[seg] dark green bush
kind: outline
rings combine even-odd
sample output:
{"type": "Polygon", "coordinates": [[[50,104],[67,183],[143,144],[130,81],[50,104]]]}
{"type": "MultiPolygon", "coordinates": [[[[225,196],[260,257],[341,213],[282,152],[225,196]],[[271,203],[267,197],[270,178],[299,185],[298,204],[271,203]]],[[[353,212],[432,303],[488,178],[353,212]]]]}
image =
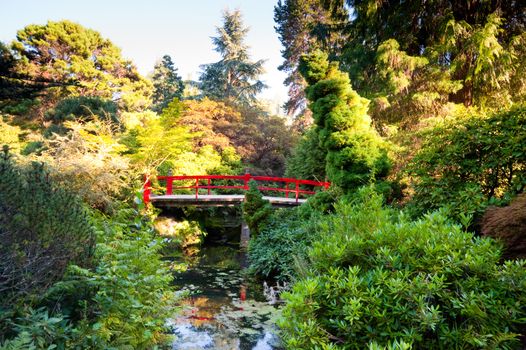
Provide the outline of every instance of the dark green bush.
{"type": "Polygon", "coordinates": [[[89,263],[95,243],[94,232],[86,211],[78,198],[65,190],[56,186],[51,180],[43,165],[35,163],[26,168],[15,164],[6,147],[0,158],[0,306],[10,306],[14,303],[29,299],[35,294],[39,294],[61,278],[69,263],[84,265],[89,263]]]}
{"type": "Polygon", "coordinates": [[[97,119],[120,124],[120,121],[118,117],[118,107],[115,102],[95,96],[79,96],[75,97],[71,97],[61,100],[54,109],[49,111],[46,115],[48,119],[58,123],[61,123],[65,121],[90,121],[97,119]]]}
{"type": "Polygon", "coordinates": [[[424,133],[424,142],[409,166],[409,173],[413,176],[415,193],[409,206],[409,210],[417,215],[445,206],[453,218],[462,219],[462,215],[480,216],[488,205],[506,203],[518,193],[524,191],[526,184],[526,107],[515,107],[510,110],[490,116],[475,115],[443,123],[424,133]]]}
{"type": "Polygon", "coordinates": [[[307,252],[315,236],[310,224],[310,221],[306,220],[298,208],[293,209],[278,209],[271,215],[268,221],[268,225],[264,228],[260,234],[250,241],[248,252],[251,273],[267,278],[274,278],[280,281],[289,281],[293,279],[297,276],[297,269],[300,268],[307,257],[307,252]]]}
{"type": "Polygon", "coordinates": [[[302,137],[294,148],[291,155],[287,160],[285,175],[289,177],[322,181],[326,178],[325,171],[325,164],[326,152],[321,148],[316,128],[312,128],[304,135],[302,137]]]}
{"type": "Polygon", "coordinates": [[[335,214],[327,217],[319,223],[319,239],[314,243],[309,255],[312,265],[307,276],[295,284],[292,291],[284,296],[287,301],[280,324],[287,349],[343,349],[384,348],[445,349],[520,348],[517,333],[526,315],[526,261],[499,262],[501,255],[500,246],[490,239],[476,238],[456,225],[450,224],[442,213],[436,212],[416,221],[411,221],[402,213],[382,208],[382,199],[371,190],[362,191],[361,200],[350,204],[340,203],[335,214]]]}
{"type": "Polygon", "coordinates": [[[245,200],[242,205],[243,214],[243,218],[246,222],[252,235],[256,236],[268,223],[268,219],[272,212],[272,208],[269,202],[263,198],[262,194],[258,189],[257,182],[253,180],[249,180],[249,189],[245,195],[245,200]]]}
{"type": "Polygon", "coordinates": [[[158,345],[164,344],[168,339],[165,319],[173,314],[174,295],[171,289],[172,275],[159,253],[162,246],[160,239],[154,237],[154,230],[150,220],[141,216],[133,209],[125,208],[116,212],[113,217],[107,217],[93,212],[93,220],[98,239],[93,264],[90,268],[70,265],[63,279],[48,289],[43,291],[37,303],[44,306],[36,310],[26,306],[8,313],[0,311],[0,325],[4,324],[4,330],[0,334],[0,349],[151,349],[158,345]]]}

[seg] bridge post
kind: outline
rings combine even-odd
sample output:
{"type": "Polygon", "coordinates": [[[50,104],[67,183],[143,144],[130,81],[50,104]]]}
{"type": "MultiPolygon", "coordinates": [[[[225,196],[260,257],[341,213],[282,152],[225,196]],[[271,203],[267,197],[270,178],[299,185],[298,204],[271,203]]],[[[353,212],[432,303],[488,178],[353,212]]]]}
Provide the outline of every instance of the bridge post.
{"type": "Polygon", "coordinates": [[[244,178],[244,190],[247,190],[247,192],[249,188],[248,183],[251,179],[251,175],[248,173],[248,169],[245,173],[244,178]]]}
{"type": "Polygon", "coordinates": [[[246,251],[248,247],[248,245],[250,238],[250,230],[245,220],[243,218],[241,225],[240,247],[241,250],[246,251]]]}
{"type": "Polygon", "coordinates": [[[150,179],[148,175],[145,175],[144,179],[145,178],[143,186],[143,201],[146,206],[150,201],[151,187],[150,179]]]}

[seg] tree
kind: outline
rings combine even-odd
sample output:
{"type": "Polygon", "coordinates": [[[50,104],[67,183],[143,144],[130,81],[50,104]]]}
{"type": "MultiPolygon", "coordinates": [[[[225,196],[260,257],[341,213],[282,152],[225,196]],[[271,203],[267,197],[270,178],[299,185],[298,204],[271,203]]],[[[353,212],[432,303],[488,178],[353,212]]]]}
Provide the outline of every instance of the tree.
{"type": "Polygon", "coordinates": [[[318,50],[311,54],[302,56],[299,69],[309,86],[306,90],[307,97],[311,102],[310,107],[312,111],[321,148],[326,152],[325,165],[326,173],[330,181],[348,191],[357,188],[375,180],[383,178],[387,175],[389,168],[389,162],[381,138],[371,126],[371,121],[367,113],[369,101],[356,93],[351,87],[348,75],[339,70],[337,62],[328,62],[328,55],[318,50]]]}
{"type": "Polygon", "coordinates": [[[174,98],[182,99],[184,90],[184,84],[181,77],[177,73],[177,67],[176,69],[170,55],[164,55],[161,61],[156,64],[151,78],[154,89],[152,99],[153,97],[153,105],[152,109],[157,112],[161,112],[174,98]]]}
{"type": "Polygon", "coordinates": [[[52,81],[56,83],[63,83],[73,80],[77,81],[77,85],[51,88],[47,89],[40,97],[42,104],[36,115],[43,116],[45,110],[55,105],[58,100],[66,96],[95,96],[115,100],[123,110],[129,111],[145,109],[150,104],[151,86],[150,82],[142,77],[131,62],[123,59],[119,48],[95,31],[69,21],[54,22],[50,21],[44,25],[30,25],[17,32],[17,38],[11,46],[15,54],[21,57],[16,66],[16,72],[37,81],[43,79],[52,81]]]}
{"type": "Polygon", "coordinates": [[[60,123],[67,121],[78,121],[83,122],[92,121],[97,119],[107,121],[119,125],[120,121],[118,115],[118,107],[116,103],[110,100],[92,96],[79,96],[66,98],[57,103],[55,108],[46,112],[47,119],[60,123]]]}
{"type": "Polygon", "coordinates": [[[220,153],[226,148],[233,145],[233,139],[239,131],[242,120],[240,112],[234,106],[229,106],[223,102],[215,101],[205,98],[201,100],[187,100],[182,103],[182,109],[180,116],[177,120],[177,124],[188,127],[189,131],[196,135],[193,139],[194,151],[206,145],[211,145],[220,153]]]}
{"type": "Polygon", "coordinates": [[[411,127],[424,118],[450,114],[452,104],[497,110],[504,104],[508,106],[523,100],[526,95],[526,79],[522,73],[526,66],[525,52],[526,4],[522,1],[491,1],[481,0],[459,1],[401,1],[347,0],[346,4],[351,16],[342,16],[345,12],[344,2],[339,0],[314,1],[322,18],[313,23],[334,23],[325,31],[316,31],[312,21],[311,2],[306,0],[289,0],[278,3],[275,12],[277,29],[284,47],[284,69],[290,71],[288,81],[291,85],[289,96],[291,100],[301,92],[302,82],[293,76],[300,55],[316,48],[322,48],[331,54],[330,58],[340,61],[342,70],[348,73],[357,92],[372,101],[370,112],[375,123],[401,123],[404,128],[411,127]],[[343,45],[335,50],[324,46],[324,42],[318,33],[333,33],[343,45]]]}
{"type": "Polygon", "coordinates": [[[13,54],[12,50],[0,41],[0,108],[4,107],[11,104],[16,104],[27,99],[33,99],[43,93],[47,88],[56,87],[63,87],[76,84],[73,80],[58,82],[40,77],[36,79],[28,75],[15,71],[19,60],[13,54]]]}
{"type": "Polygon", "coordinates": [[[340,55],[342,46],[345,42],[345,36],[343,30],[347,22],[348,14],[342,3],[338,5],[326,1],[310,0],[279,0],[274,9],[274,19],[276,23],[276,31],[284,48],[282,54],[284,61],[279,69],[289,74],[284,82],[289,88],[289,99],[285,105],[286,112],[291,115],[297,112],[305,113],[307,105],[304,90],[306,84],[298,70],[298,66],[301,55],[308,53],[316,49],[322,49],[335,57],[340,55]]]}
{"type": "Polygon", "coordinates": [[[306,132],[292,150],[291,156],[287,159],[285,176],[320,181],[326,178],[325,171],[325,162],[326,154],[325,150],[321,147],[319,142],[317,128],[314,127],[306,132]]]}
{"type": "Polygon", "coordinates": [[[266,86],[262,81],[258,79],[259,75],[263,73],[264,60],[259,60],[255,62],[250,61],[248,50],[248,46],[244,43],[244,39],[248,30],[243,24],[241,14],[238,9],[232,12],[226,11],[223,14],[223,26],[217,28],[218,36],[211,38],[216,50],[222,57],[220,61],[210,64],[202,65],[203,72],[200,77],[200,88],[205,96],[214,99],[235,101],[235,103],[248,104],[255,102],[256,94],[263,90],[266,86]]]}

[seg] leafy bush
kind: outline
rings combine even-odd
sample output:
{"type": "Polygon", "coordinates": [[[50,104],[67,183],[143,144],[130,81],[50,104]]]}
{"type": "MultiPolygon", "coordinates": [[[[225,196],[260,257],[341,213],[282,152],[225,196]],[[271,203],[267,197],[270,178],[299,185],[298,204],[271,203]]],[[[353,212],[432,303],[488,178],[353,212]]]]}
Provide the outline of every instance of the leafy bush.
{"type": "Polygon", "coordinates": [[[414,187],[415,193],[409,206],[412,213],[419,214],[445,206],[454,218],[461,219],[461,214],[480,216],[488,204],[507,203],[515,194],[523,192],[526,185],[526,107],[516,107],[508,111],[489,116],[474,115],[443,123],[424,133],[424,142],[409,166],[409,172],[414,178],[414,187]]]}
{"type": "Polygon", "coordinates": [[[63,350],[68,348],[67,345],[74,336],[74,330],[69,322],[61,315],[55,315],[50,318],[49,311],[45,308],[40,308],[36,310],[30,308],[22,311],[20,316],[11,322],[12,329],[18,335],[12,339],[8,339],[2,343],[0,338],[0,350],[13,350],[26,349],[30,350],[43,349],[54,349],[63,350]]]}
{"type": "Polygon", "coordinates": [[[111,348],[150,349],[157,344],[161,344],[167,340],[165,320],[172,314],[174,298],[170,285],[173,277],[166,264],[162,261],[159,252],[162,247],[161,240],[154,237],[154,230],[150,220],[141,217],[134,209],[124,209],[118,210],[112,218],[95,214],[95,223],[98,239],[95,260],[96,265],[90,269],[73,266],[69,268],[64,280],[54,285],[45,295],[45,299],[49,304],[63,304],[63,312],[73,320],[79,320],[75,325],[74,336],[69,339],[68,346],[84,349],[107,349],[111,348]]]}
{"type": "Polygon", "coordinates": [[[309,253],[312,266],[307,277],[297,282],[290,293],[283,295],[287,301],[280,324],[286,346],[291,349],[329,348],[333,349],[392,348],[443,349],[520,348],[517,332],[526,314],[526,261],[509,261],[500,265],[500,248],[492,239],[476,238],[456,225],[450,224],[441,212],[432,213],[417,221],[410,221],[405,214],[382,208],[380,197],[369,190],[361,192],[361,201],[338,204],[336,213],[320,221],[319,238],[309,253]]]}
{"type": "Polygon", "coordinates": [[[36,293],[40,293],[61,278],[68,264],[73,263],[82,265],[89,263],[95,241],[95,236],[86,211],[78,198],[53,183],[43,165],[34,163],[26,169],[14,163],[6,146],[4,152],[0,156],[0,242],[0,306],[6,306],[16,301],[24,300],[36,293]]]}
{"type": "Polygon", "coordinates": [[[297,275],[297,269],[302,266],[307,257],[307,252],[316,234],[309,225],[309,221],[305,222],[298,208],[293,209],[279,209],[273,212],[268,221],[268,225],[253,239],[250,242],[248,252],[251,273],[267,278],[274,278],[280,281],[289,281],[294,279],[297,275]]]}
{"type": "Polygon", "coordinates": [[[320,144],[316,130],[312,128],[302,137],[294,148],[292,154],[287,161],[287,166],[285,175],[289,177],[294,177],[302,179],[307,179],[321,181],[325,178],[325,163],[326,153],[320,146],[320,144]]]}

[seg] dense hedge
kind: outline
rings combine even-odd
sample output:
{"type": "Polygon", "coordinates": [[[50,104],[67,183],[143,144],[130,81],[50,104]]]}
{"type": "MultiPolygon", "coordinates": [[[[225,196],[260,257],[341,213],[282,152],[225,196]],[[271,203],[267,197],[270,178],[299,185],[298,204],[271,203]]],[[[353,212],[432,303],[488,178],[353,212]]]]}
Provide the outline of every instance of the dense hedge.
{"type": "Polygon", "coordinates": [[[447,221],[446,217],[440,212],[429,214],[417,221],[410,221],[407,216],[382,207],[381,198],[368,190],[363,192],[360,200],[350,204],[340,203],[335,213],[320,222],[319,237],[309,254],[312,266],[308,276],[296,283],[291,293],[285,294],[287,304],[283,311],[283,319],[280,325],[287,348],[294,349],[330,348],[335,349],[391,348],[446,349],[519,348],[517,332],[526,315],[526,261],[500,262],[500,246],[491,239],[478,238],[447,221]]]}
{"type": "Polygon", "coordinates": [[[515,195],[524,191],[526,184],[526,107],[519,107],[489,116],[475,114],[445,122],[423,133],[424,142],[409,166],[409,172],[413,179],[415,194],[409,206],[411,211],[417,214],[443,207],[447,208],[451,216],[460,219],[465,215],[480,216],[488,204],[506,203],[515,195]]]}

